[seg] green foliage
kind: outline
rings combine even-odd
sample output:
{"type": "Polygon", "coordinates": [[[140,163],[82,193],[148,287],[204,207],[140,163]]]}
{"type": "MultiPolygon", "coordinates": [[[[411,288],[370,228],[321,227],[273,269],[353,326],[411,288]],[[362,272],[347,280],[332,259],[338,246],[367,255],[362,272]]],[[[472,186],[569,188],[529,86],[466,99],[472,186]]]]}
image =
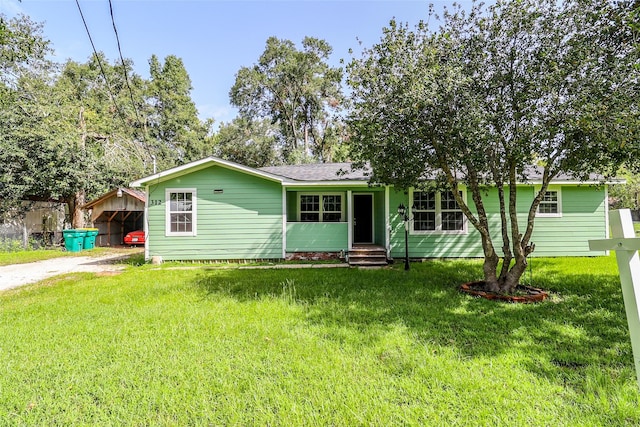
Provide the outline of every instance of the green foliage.
{"type": "Polygon", "coordinates": [[[17,211],[24,199],[32,197],[65,201],[69,206],[74,227],[83,227],[80,208],[87,200],[113,188],[127,185],[131,180],[152,172],[153,162],[157,158],[159,168],[168,168],[203,157],[210,138],[211,121],[201,122],[189,93],[191,89],[190,79],[180,59],[174,56],[168,56],[162,66],[154,55],[151,60],[151,80],[147,81],[130,71],[133,67],[131,61],[110,64],[103,54],[94,55],[85,63],[70,61],[58,66],[45,59],[50,50],[49,45],[42,35],[42,26],[24,17],[7,20],[0,15],[0,212],[17,211]]]}
{"type": "Polygon", "coordinates": [[[278,148],[278,139],[277,132],[268,120],[256,121],[239,117],[227,124],[223,123],[215,137],[215,143],[212,155],[252,167],[260,167],[278,164],[281,158],[278,148]]]}
{"type": "Polygon", "coordinates": [[[149,61],[151,79],[148,86],[148,96],[149,108],[147,118],[148,136],[158,152],[158,160],[160,168],[168,168],[204,157],[207,150],[208,137],[212,122],[203,123],[199,120],[196,107],[189,94],[192,88],[190,78],[181,59],[173,55],[167,56],[163,65],[154,54],[149,61]]]}
{"type": "Polygon", "coordinates": [[[16,252],[23,251],[24,247],[23,243],[21,239],[2,239],[0,242],[0,252],[14,253],[16,252]]]}
{"type": "Polygon", "coordinates": [[[23,15],[17,18],[7,19],[5,15],[0,14],[0,83],[6,84],[10,84],[23,72],[39,68],[46,62],[46,55],[51,51],[48,40],[44,39],[42,32],[42,24],[36,23],[30,20],[29,17],[23,15]]]}
{"type": "Polygon", "coordinates": [[[562,175],[585,180],[593,173],[610,174],[625,160],[637,158],[640,123],[637,103],[639,87],[638,52],[632,40],[630,25],[619,25],[626,10],[608,2],[535,0],[499,1],[486,8],[476,3],[468,13],[459,7],[444,13],[442,27],[434,31],[423,21],[414,30],[392,21],[378,44],[365,51],[362,58],[353,60],[348,68],[354,108],[350,115],[352,155],[361,164],[369,163],[373,170],[372,181],[396,186],[401,189],[423,185],[425,177],[436,177],[452,191],[463,185],[472,193],[473,209],[454,191],[457,201],[469,221],[480,233],[486,258],[485,279],[490,286],[507,292],[512,290],[526,267],[526,257],[534,249],[530,243],[536,210],[551,180],[562,175]],[[484,204],[487,185],[499,189],[502,243],[496,246],[484,204]],[[526,223],[519,224],[516,208],[516,184],[533,180],[541,185],[530,207],[526,223]],[[505,267],[515,260],[512,268],[499,270],[497,246],[501,248],[505,267]]]}
{"type": "Polygon", "coordinates": [[[43,38],[41,25],[34,23],[24,16],[8,20],[0,14],[0,198],[0,213],[12,208],[18,208],[25,194],[40,194],[42,178],[41,164],[47,162],[50,157],[47,149],[42,147],[46,134],[41,126],[40,102],[46,100],[48,93],[37,92],[46,88],[46,79],[52,65],[45,58],[50,51],[48,42],[43,38]]]}
{"type": "Polygon", "coordinates": [[[457,285],[478,276],[482,265],[476,261],[427,262],[415,265],[409,273],[397,268],[379,270],[329,269],[240,270],[204,268],[168,270],[149,266],[130,268],[119,276],[70,275],[0,295],[0,347],[0,423],[15,425],[141,424],[152,425],[434,425],[555,426],[637,425],[640,421],[640,407],[629,338],[614,257],[574,259],[534,259],[533,282],[552,291],[552,301],[533,305],[508,304],[472,298],[457,291],[457,285]]]}
{"type": "Polygon", "coordinates": [[[640,176],[633,174],[626,169],[622,169],[619,177],[626,181],[622,184],[615,184],[611,186],[609,190],[610,202],[611,207],[615,209],[627,208],[635,210],[640,210],[640,176]]]}
{"type": "Polygon", "coordinates": [[[332,161],[335,150],[345,141],[345,133],[340,118],[344,103],[341,89],[342,69],[330,67],[326,62],[332,50],[326,41],[306,36],[302,42],[302,50],[298,50],[291,41],[271,37],[267,40],[265,50],[253,67],[243,67],[237,72],[235,84],[230,91],[230,102],[239,108],[241,116],[250,121],[268,119],[278,127],[283,144],[281,148],[282,160],[287,163],[293,163],[313,160],[332,161]]]}

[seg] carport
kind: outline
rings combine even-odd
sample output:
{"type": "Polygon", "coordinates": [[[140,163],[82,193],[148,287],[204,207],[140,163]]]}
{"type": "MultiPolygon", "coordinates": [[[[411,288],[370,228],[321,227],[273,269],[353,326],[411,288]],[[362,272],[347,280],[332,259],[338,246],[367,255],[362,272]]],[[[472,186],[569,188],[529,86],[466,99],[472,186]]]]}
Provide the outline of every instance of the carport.
{"type": "Polygon", "coordinates": [[[115,246],[123,244],[123,237],[129,232],[143,229],[144,205],[145,207],[146,197],[144,192],[133,189],[125,188],[119,188],[113,190],[94,200],[84,205],[83,208],[90,213],[93,227],[98,228],[99,233],[96,239],[96,246],[115,246]]]}

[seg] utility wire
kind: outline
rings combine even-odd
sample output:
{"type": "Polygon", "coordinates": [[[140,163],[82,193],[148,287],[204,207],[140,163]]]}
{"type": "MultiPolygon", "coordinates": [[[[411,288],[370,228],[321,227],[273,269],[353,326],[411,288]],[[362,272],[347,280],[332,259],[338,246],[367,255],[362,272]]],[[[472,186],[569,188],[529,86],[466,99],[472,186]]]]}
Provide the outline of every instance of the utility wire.
{"type": "Polygon", "coordinates": [[[131,87],[129,83],[129,77],[128,79],[126,64],[122,53],[121,46],[118,33],[115,22],[112,4],[112,0],[109,0],[109,4],[111,20],[117,43],[117,46],[121,62],[123,67],[123,71],[125,82],[129,92],[130,97],[137,121],[139,125],[142,125],[138,112],[131,87]]]}
{"type": "MultiPolygon", "coordinates": [[[[112,0],[109,0],[109,5],[111,20],[117,43],[117,46],[121,62],[122,63],[124,79],[129,92],[130,98],[132,105],[136,118],[138,124],[141,128],[141,131],[145,129],[137,109],[132,89],[130,85],[127,70],[126,64],[122,53],[121,46],[117,29],[114,16],[112,4],[112,0]]],[[[142,139],[142,143],[150,158],[154,158],[146,142],[146,135],[143,134],[142,139]]]]}
{"type": "Polygon", "coordinates": [[[78,9],[81,17],[89,39],[97,61],[102,75],[105,81],[111,100],[115,107],[117,112],[126,129],[127,124],[124,116],[116,101],[116,100],[110,85],[103,66],[90,33],[88,26],[79,3],[79,0],[75,0],[78,9]]]}

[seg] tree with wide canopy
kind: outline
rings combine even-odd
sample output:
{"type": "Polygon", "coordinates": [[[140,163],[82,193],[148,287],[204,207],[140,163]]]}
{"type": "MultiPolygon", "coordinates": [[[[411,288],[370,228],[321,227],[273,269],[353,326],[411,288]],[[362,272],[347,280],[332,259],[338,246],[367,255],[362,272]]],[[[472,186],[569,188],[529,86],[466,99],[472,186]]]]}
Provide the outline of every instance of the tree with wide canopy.
{"type": "Polygon", "coordinates": [[[0,213],[11,211],[13,215],[27,207],[23,201],[27,199],[55,199],[67,203],[73,227],[82,227],[84,216],[82,209],[87,197],[94,197],[111,188],[125,185],[133,179],[151,172],[156,161],[159,168],[168,168],[203,157],[209,151],[211,120],[201,121],[190,95],[191,81],[180,58],[169,55],[162,64],[155,55],[150,58],[150,79],[146,80],[132,72],[133,62],[123,59],[111,65],[100,51],[91,56],[85,64],[69,60],[60,65],[47,59],[52,50],[42,31],[43,26],[24,16],[8,19],[0,14],[0,213]]]}
{"type": "Polygon", "coordinates": [[[631,24],[632,4],[578,0],[559,2],[552,0],[500,0],[488,7],[474,3],[470,10],[445,10],[439,28],[433,31],[428,22],[440,18],[431,11],[429,21],[422,21],[413,29],[394,21],[385,29],[381,41],[350,62],[348,69],[354,107],[349,116],[352,156],[358,165],[371,164],[371,182],[394,185],[399,190],[428,185],[425,177],[436,177],[436,183],[452,191],[467,219],[479,233],[484,253],[484,281],[487,290],[512,294],[527,266],[527,258],[535,248],[531,241],[536,213],[553,179],[564,174],[580,180],[614,173],[622,161],[637,157],[640,74],[635,30],[631,24]],[[524,222],[517,217],[517,185],[531,181],[533,172],[540,180],[524,222]],[[486,207],[491,188],[500,206],[499,233],[486,207]],[[458,190],[465,187],[472,198],[467,204],[458,190]]]}
{"type": "Polygon", "coordinates": [[[334,161],[340,153],[340,146],[343,141],[341,114],[344,107],[341,87],[342,69],[329,66],[327,61],[333,49],[326,41],[311,37],[305,37],[302,42],[302,49],[298,50],[292,41],[271,37],[267,40],[265,50],[254,67],[243,67],[237,72],[235,82],[229,93],[232,105],[238,107],[241,117],[246,120],[259,122],[264,119],[268,119],[277,126],[283,144],[280,149],[284,161],[288,163],[308,162],[313,160],[326,161],[334,161]]]}

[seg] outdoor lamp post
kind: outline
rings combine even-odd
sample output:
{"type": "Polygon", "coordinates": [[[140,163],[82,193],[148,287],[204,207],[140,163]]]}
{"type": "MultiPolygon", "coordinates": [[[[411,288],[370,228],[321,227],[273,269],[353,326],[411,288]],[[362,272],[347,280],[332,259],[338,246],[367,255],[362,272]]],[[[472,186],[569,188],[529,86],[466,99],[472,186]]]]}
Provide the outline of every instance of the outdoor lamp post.
{"type": "Polygon", "coordinates": [[[405,264],[404,269],[409,271],[410,267],[409,263],[408,246],[408,232],[409,214],[408,209],[402,202],[398,207],[398,214],[401,216],[404,223],[405,233],[405,264]]]}

